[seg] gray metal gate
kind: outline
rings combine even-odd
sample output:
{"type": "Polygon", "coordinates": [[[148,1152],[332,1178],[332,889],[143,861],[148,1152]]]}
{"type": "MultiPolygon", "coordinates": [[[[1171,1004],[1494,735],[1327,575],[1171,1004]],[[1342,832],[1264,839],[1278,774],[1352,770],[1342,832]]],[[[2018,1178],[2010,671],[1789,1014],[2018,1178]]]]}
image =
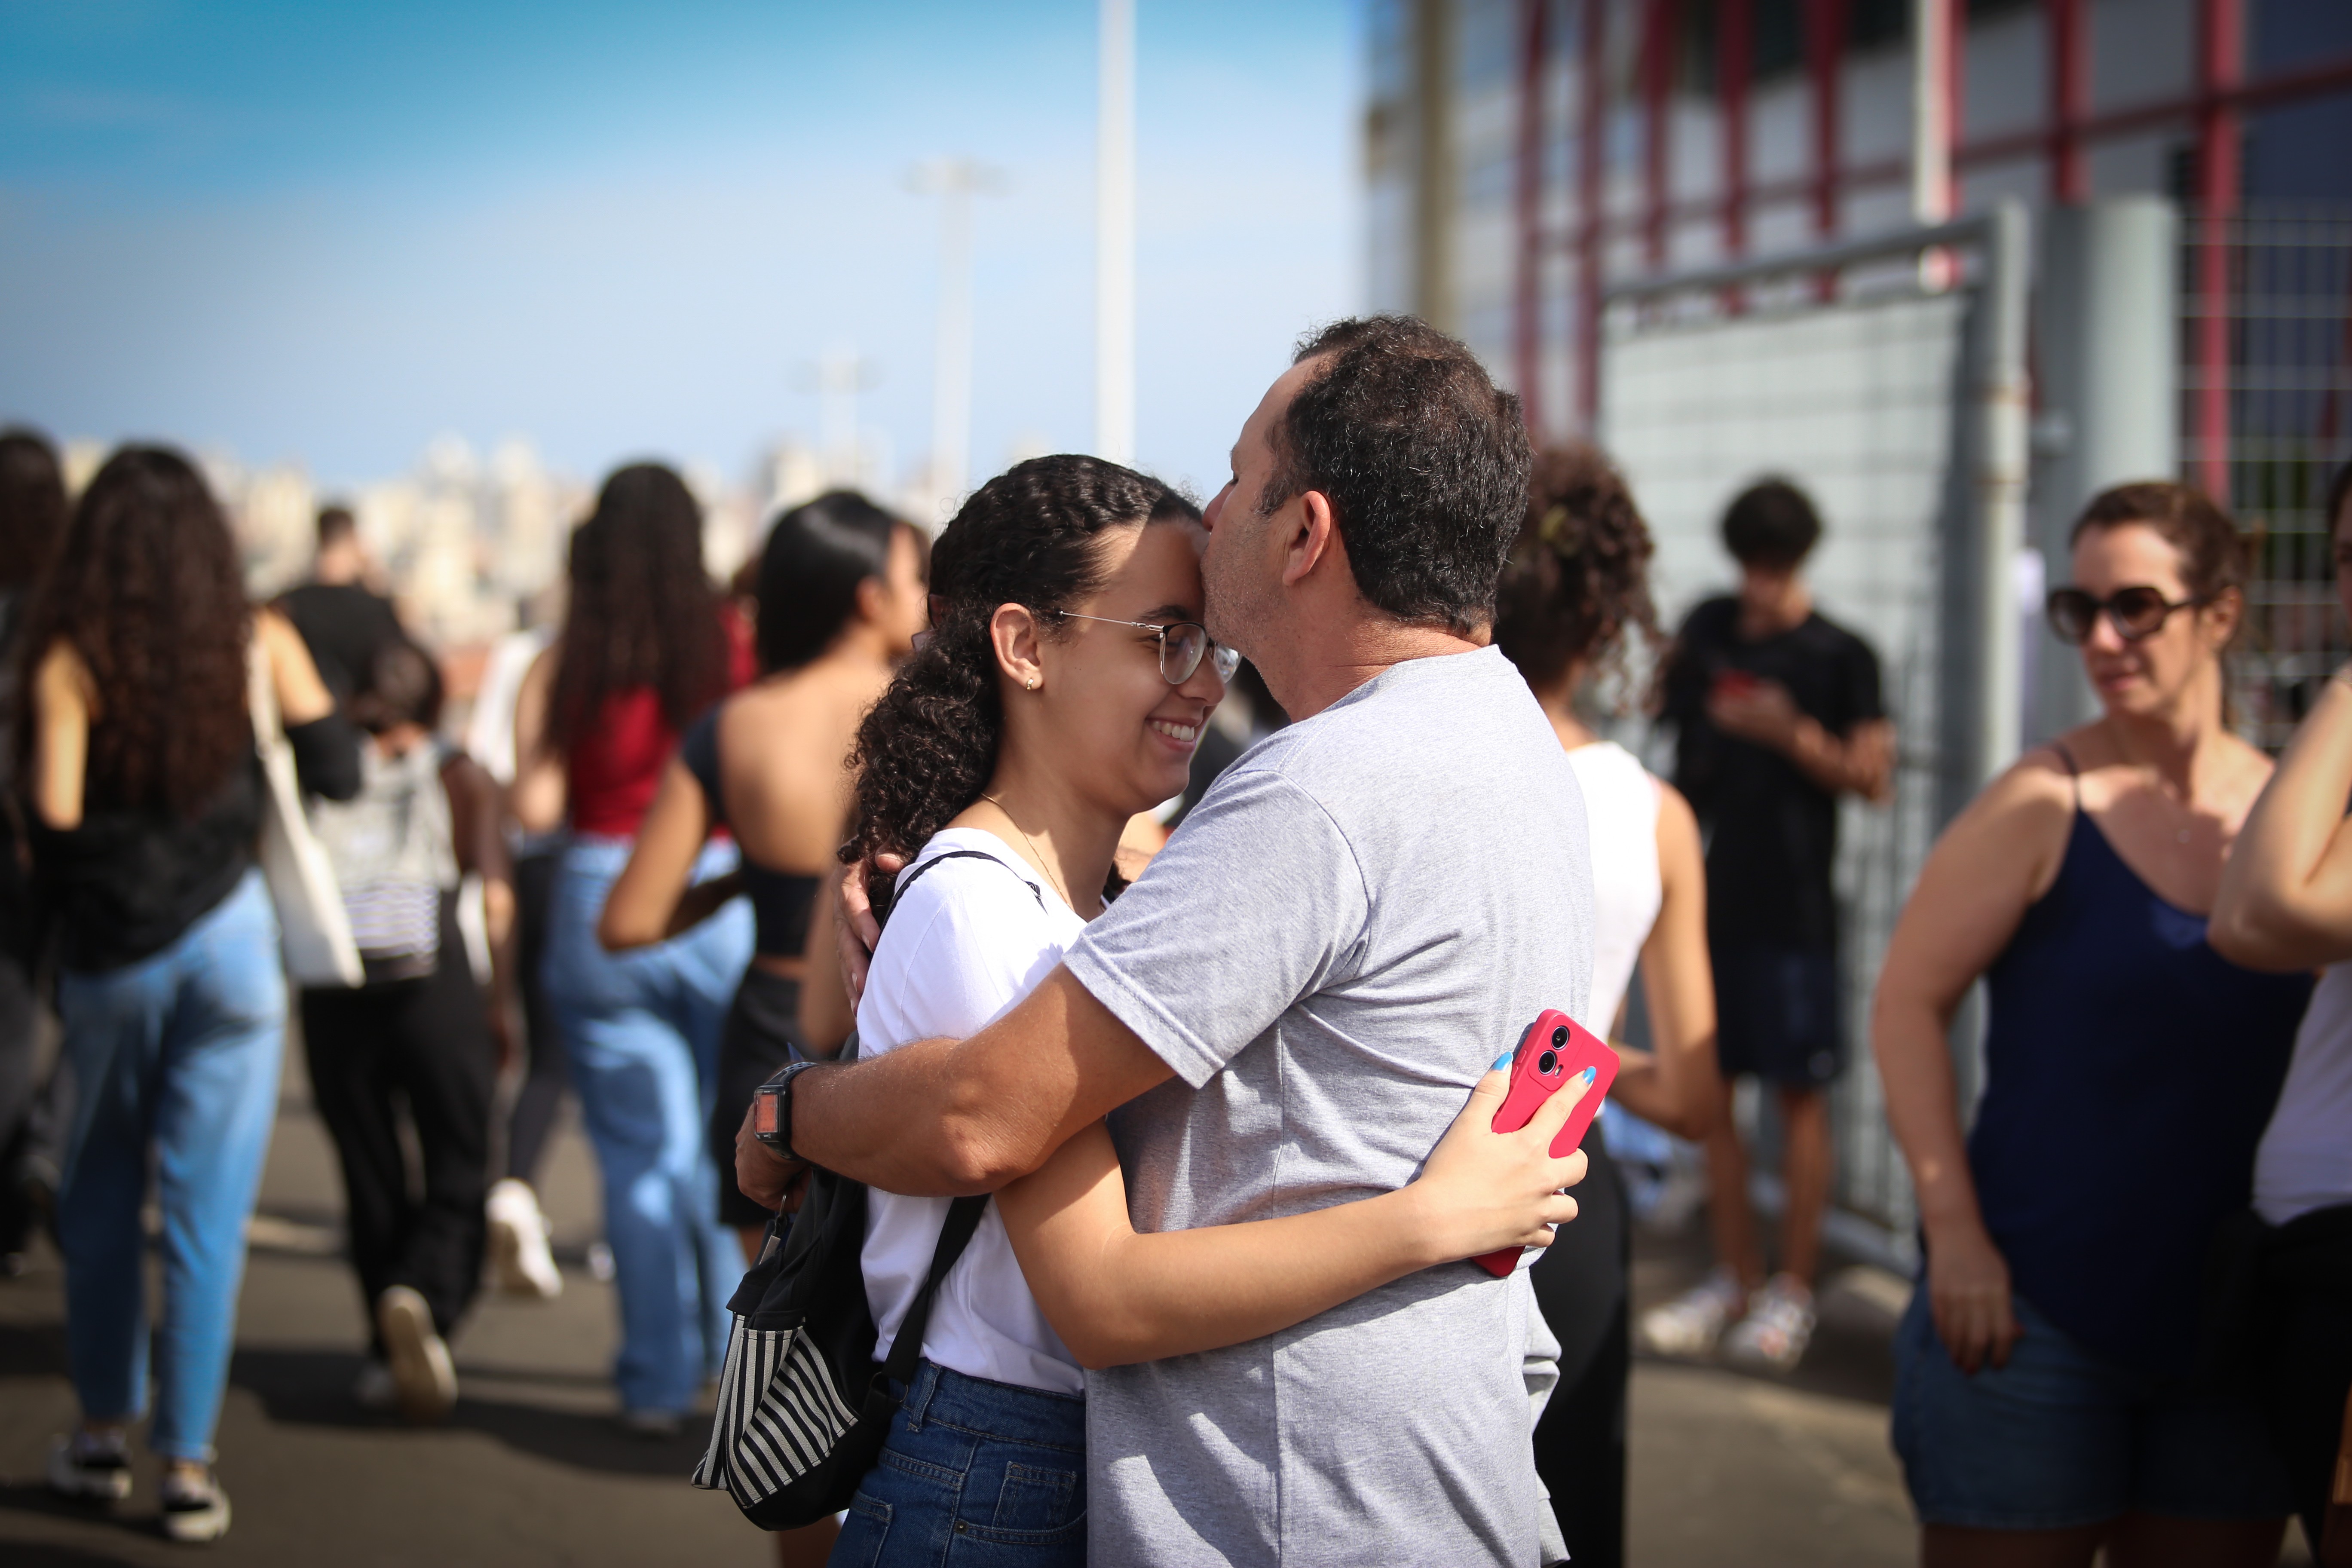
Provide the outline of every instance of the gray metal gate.
{"type": "MultiPolygon", "coordinates": [[[[1851,1068],[1833,1092],[1837,1203],[1897,1253],[1907,1251],[1915,1208],[1908,1178],[1888,1132],[1866,1033],[1871,994],[1889,931],[1937,832],[1987,779],[2014,758],[2019,730],[2021,622],[2013,582],[2022,537],[2027,414],[2024,381],[2026,221],[2022,207],[2011,205],[1970,220],[1757,262],[1623,285],[1610,293],[1603,342],[1601,436],[1631,480],[1658,541],[1654,588],[1669,625],[1733,579],[1716,531],[1723,507],[1740,488],[1767,473],[1788,476],[1816,496],[1830,530],[1808,573],[1824,613],[1866,637],[1878,650],[1900,744],[1893,804],[1844,808],[1838,873],[1851,1068]]],[[[1972,1018],[1958,1028],[1963,1094],[1972,1100],[1979,1074],[1972,1018]]]]}

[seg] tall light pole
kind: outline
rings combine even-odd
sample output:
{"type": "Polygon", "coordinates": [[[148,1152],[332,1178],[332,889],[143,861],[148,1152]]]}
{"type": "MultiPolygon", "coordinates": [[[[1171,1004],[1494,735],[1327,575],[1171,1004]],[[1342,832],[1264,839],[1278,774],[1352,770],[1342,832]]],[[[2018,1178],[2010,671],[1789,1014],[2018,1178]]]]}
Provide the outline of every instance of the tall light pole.
{"type": "Polygon", "coordinates": [[[967,488],[971,413],[972,335],[971,195],[1003,189],[1002,174],[968,159],[937,159],[920,165],[908,176],[911,189],[940,196],[940,270],[935,333],[930,477],[935,504],[959,500],[967,488]]]}
{"type": "Polygon", "coordinates": [[[1096,455],[1114,462],[1131,463],[1134,454],[1135,399],[1134,0],[1098,0],[1099,54],[1097,188],[1096,455]]]}

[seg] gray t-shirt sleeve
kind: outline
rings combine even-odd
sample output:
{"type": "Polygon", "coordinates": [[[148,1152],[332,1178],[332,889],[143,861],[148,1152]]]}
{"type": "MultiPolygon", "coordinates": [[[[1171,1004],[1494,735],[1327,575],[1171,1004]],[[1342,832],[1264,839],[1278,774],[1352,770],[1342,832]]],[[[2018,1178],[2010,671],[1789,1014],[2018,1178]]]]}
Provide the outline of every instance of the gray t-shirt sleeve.
{"type": "Polygon", "coordinates": [[[1370,902],[1356,857],[1330,816],[1313,797],[1272,770],[1235,768],[1222,776],[1139,879],[1064,955],[1071,973],[1192,1087],[1197,1089],[1301,998],[1351,975],[1360,960],[1370,902]]]}

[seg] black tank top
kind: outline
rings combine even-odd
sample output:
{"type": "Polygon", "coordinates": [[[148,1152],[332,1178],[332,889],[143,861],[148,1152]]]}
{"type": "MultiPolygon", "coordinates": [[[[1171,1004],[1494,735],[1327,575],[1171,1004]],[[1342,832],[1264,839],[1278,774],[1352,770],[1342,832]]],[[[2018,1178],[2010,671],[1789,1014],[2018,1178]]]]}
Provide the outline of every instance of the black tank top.
{"type": "MultiPolygon", "coordinates": [[[[781,872],[760,865],[746,849],[741,856],[741,875],[755,917],[755,952],[761,956],[799,957],[804,952],[812,908],[820,879],[814,876],[781,872]]],[[[722,826],[728,822],[720,780],[718,728],[722,703],[713,707],[689,726],[679,744],[679,758],[701,787],[712,822],[722,826]]]]}

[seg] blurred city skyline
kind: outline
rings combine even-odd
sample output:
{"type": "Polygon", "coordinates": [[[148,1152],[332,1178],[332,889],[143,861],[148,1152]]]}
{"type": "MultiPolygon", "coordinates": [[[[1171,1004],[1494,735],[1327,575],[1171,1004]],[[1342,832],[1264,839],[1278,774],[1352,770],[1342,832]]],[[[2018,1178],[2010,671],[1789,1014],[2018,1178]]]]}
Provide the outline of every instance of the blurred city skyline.
{"type": "MultiPolygon", "coordinates": [[[[236,474],[293,473],[321,495],[444,472],[459,451],[588,484],[613,463],[648,454],[680,462],[751,506],[823,469],[817,364],[852,353],[868,365],[855,469],[880,489],[916,496],[929,447],[937,210],[906,178],[922,159],[968,155],[1005,173],[1005,191],[976,201],[972,478],[1023,452],[1085,448],[1090,439],[1095,6],[1087,0],[992,5],[573,7],[412,5],[395,15],[163,4],[11,4],[0,79],[0,415],[77,441],[162,438],[213,454],[236,474]]],[[[1221,481],[1225,446],[1298,332],[1360,302],[1358,24],[1348,0],[1272,7],[1141,4],[1139,28],[1139,462],[1202,489],[1221,481]]]]}

